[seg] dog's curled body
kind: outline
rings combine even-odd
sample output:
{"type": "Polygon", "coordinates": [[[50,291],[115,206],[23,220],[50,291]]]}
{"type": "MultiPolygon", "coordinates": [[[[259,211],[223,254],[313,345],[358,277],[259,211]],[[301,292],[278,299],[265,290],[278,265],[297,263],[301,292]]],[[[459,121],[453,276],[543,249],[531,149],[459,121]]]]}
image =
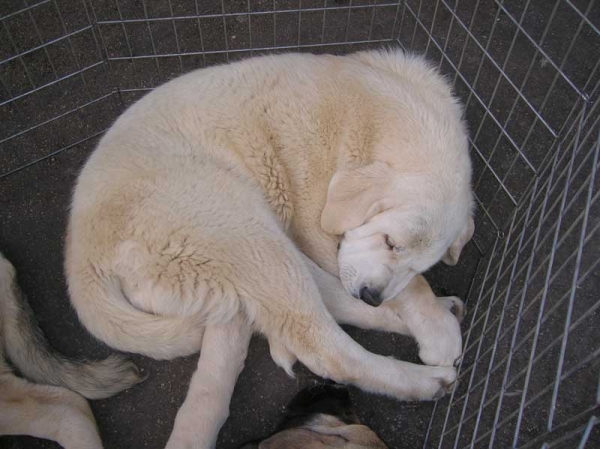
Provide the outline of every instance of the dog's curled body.
{"type": "MultiPolygon", "coordinates": [[[[390,173],[405,173],[407,180],[394,183],[407,195],[415,193],[411,176],[420,176],[419,192],[440,204],[453,203],[458,196],[468,195],[470,171],[461,110],[443,79],[420,58],[397,52],[364,52],[344,57],[301,55],[270,56],[193,72],[156,89],[127,110],[102,139],[82,171],[75,190],[67,238],[66,267],[71,300],[83,324],[98,338],[119,349],[165,360],[199,351],[206,326],[221,326],[242,313],[248,325],[306,364],[314,373],[372,391],[407,399],[429,399],[439,396],[454,379],[454,368],[416,366],[366,352],[339,328],[324,305],[317,286],[302,257],[302,252],[331,274],[338,275],[337,240],[330,228],[339,228],[334,206],[324,213],[333,174],[374,166],[359,178],[379,182],[390,173]],[[461,148],[456,151],[442,151],[440,140],[461,148]],[[397,147],[408,149],[400,158],[397,147]]],[[[465,218],[469,213],[469,200],[458,206],[465,218]]]]}

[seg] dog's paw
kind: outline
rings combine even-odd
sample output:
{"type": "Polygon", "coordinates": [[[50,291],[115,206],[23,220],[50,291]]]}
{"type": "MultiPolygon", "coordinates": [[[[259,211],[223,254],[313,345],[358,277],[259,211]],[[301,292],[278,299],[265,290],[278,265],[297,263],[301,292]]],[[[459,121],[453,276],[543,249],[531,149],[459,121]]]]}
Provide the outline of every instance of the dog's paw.
{"type": "Polygon", "coordinates": [[[414,399],[421,400],[437,400],[443,397],[453,389],[456,379],[456,369],[452,367],[419,366],[418,373],[419,379],[416,385],[418,385],[418,389],[415,393],[414,399]]]}
{"type": "Polygon", "coordinates": [[[429,345],[420,345],[419,350],[419,357],[423,363],[427,365],[444,367],[457,366],[461,358],[461,349],[460,345],[449,348],[449,350],[445,350],[445,348],[453,345],[451,344],[429,345]]]}
{"type": "Polygon", "coordinates": [[[455,326],[451,325],[447,326],[443,329],[438,329],[429,333],[418,339],[419,351],[419,356],[423,363],[433,366],[446,366],[448,367],[455,366],[460,359],[462,352],[462,339],[458,322],[455,321],[455,326]]]}
{"type": "Polygon", "coordinates": [[[435,366],[455,366],[456,362],[460,359],[462,352],[462,338],[460,325],[456,317],[452,312],[451,308],[453,304],[462,305],[460,299],[455,303],[449,298],[443,300],[444,307],[428,316],[424,316],[419,325],[413,327],[413,334],[419,346],[419,357],[425,364],[435,366]]]}

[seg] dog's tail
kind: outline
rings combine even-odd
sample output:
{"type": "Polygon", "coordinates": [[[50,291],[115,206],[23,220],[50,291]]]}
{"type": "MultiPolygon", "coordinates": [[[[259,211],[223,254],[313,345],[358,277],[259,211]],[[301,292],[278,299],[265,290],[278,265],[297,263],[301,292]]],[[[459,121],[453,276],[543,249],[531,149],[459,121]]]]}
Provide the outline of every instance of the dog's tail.
{"type": "Polygon", "coordinates": [[[28,303],[23,296],[17,284],[15,268],[0,252],[0,346],[4,346],[5,353],[16,368],[26,377],[35,382],[65,387],[77,392],[89,399],[97,399],[109,397],[144,380],[135,364],[122,356],[114,355],[100,361],[86,361],[70,359],[57,353],[49,344],[38,325],[28,303]]]}
{"type": "Polygon", "coordinates": [[[89,266],[85,267],[80,265],[75,268],[77,272],[69,273],[69,287],[71,300],[78,314],[80,320],[92,335],[112,347],[122,351],[136,353],[160,360],[186,356],[200,351],[205,325],[201,316],[168,316],[149,313],[134,307],[123,292],[119,278],[115,275],[103,275],[89,266]]]}

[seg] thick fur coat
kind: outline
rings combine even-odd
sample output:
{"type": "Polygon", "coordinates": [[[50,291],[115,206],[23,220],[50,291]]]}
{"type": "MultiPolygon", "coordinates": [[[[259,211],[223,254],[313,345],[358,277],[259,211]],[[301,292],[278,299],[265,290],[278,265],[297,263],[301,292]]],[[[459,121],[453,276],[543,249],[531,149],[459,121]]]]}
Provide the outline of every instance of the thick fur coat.
{"type": "Polygon", "coordinates": [[[118,349],[167,360],[202,350],[199,367],[172,434],[172,446],[209,447],[228,411],[220,398],[231,394],[252,331],[262,332],[269,341],[274,359],[288,371],[297,358],[318,375],[403,399],[430,399],[440,397],[455,378],[454,368],[410,364],[369,353],[347,336],[335,321],[410,334],[409,327],[391,307],[375,309],[356,299],[366,293],[391,301],[417,275],[442,258],[453,264],[472,234],[470,165],[461,108],[444,79],[422,59],[399,52],[361,52],[343,57],[294,54],[256,58],[225,66],[203,69],[178,78],[157,89],[129,108],[104,136],[81,173],[75,190],[67,238],[66,269],[71,299],[81,321],[97,338],[118,349]],[[203,430],[193,430],[183,415],[206,401],[218,412],[203,430]],[[221,357],[229,357],[223,367],[230,375],[213,376],[221,357]]]}

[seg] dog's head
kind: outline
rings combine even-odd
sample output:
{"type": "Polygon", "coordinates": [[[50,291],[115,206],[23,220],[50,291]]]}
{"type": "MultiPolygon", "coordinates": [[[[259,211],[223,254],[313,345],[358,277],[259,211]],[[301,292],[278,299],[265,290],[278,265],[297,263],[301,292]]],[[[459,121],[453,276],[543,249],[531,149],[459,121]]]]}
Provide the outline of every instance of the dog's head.
{"type": "Polygon", "coordinates": [[[377,161],[356,169],[339,171],[333,176],[328,189],[327,201],[321,216],[321,226],[328,233],[341,236],[338,254],[339,274],[345,289],[352,295],[374,306],[397,295],[415,275],[425,271],[440,260],[451,265],[456,264],[463,247],[472,237],[474,230],[472,214],[472,195],[470,187],[470,164],[467,158],[464,162],[464,173],[450,173],[445,178],[437,176],[437,172],[405,174],[385,162],[377,161]]]}
{"type": "Polygon", "coordinates": [[[473,236],[471,173],[467,130],[462,106],[453,95],[451,87],[436,70],[421,58],[399,52],[363,52],[354,56],[372,69],[365,76],[370,88],[355,109],[366,111],[338,141],[340,165],[330,181],[321,220],[321,228],[328,233],[342,237],[338,254],[339,275],[347,291],[373,305],[392,298],[406,286],[413,276],[426,270],[440,260],[450,264],[456,264],[463,247],[473,236]]]}
{"type": "Polygon", "coordinates": [[[320,384],[305,389],[296,395],[287,408],[286,415],[274,434],[265,440],[244,445],[241,449],[322,449],[329,448],[352,449],[386,449],[387,447],[373,431],[359,422],[352,405],[349,393],[346,387],[334,384],[320,384]]]}

